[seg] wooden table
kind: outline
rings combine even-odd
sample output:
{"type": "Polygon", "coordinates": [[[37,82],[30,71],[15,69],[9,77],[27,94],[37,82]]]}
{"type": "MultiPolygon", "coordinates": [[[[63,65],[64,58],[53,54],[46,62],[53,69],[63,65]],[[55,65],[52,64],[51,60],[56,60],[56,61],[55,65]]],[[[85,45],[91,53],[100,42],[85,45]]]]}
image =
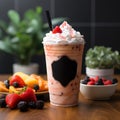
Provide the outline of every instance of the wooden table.
{"type": "MultiPolygon", "coordinates": [[[[120,120],[120,82],[119,82],[118,81],[118,86],[116,92],[113,97],[109,100],[105,101],[94,101],[85,99],[80,93],[79,96],[79,105],[75,107],[64,108],[60,107],[53,106],[48,102],[45,103],[45,106],[43,110],[29,109],[29,111],[24,113],[23,113],[16,109],[17,110],[11,110],[8,108],[0,108],[0,120],[120,120]]],[[[9,75],[0,75],[0,80],[2,80],[7,79],[9,75]]],[[[117,75],[116,78],[120,81],[120,76],[120,75],[117,75]]]]}

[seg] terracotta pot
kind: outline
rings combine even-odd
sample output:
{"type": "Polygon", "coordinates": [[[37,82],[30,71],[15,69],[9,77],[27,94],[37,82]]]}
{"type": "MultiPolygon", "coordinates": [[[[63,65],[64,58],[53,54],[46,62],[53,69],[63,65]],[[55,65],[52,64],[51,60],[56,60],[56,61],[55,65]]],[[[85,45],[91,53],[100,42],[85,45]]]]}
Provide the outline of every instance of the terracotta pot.
{"type": "Polygon", "coordinates": [[[28,65],[21,65],[16,63],[14,64],[13,65],[13,73],[20,72],[22,72],[28,74],[38,74],[39,69],[39,65],[35,63],[32,63],[28,65]]]}
{"type": "Polygon", "coordinates": [[[102,78],[111,79],[109,80],[113,79],[114,71],[114,69],[96,69],[88,68],[87,66],[86,71],[86,75],[90,77],[94,77],[99,76],[99,77],[102,78]]]}

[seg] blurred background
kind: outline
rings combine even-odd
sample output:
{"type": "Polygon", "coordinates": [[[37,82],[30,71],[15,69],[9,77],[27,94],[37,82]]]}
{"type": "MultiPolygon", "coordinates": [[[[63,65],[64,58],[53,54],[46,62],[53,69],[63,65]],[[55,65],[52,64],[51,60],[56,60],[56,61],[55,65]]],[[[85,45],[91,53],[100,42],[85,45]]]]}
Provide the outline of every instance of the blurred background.
{"type": "MultiPolygon", "coordinates": [[[[46,17],[44,12],[45,10],[49,10],[52,18],[57,17],[67,17],[70,19],[69,24],[70,24],[77,30],[81,32],[84,36],[86,41],[84,55],[84,57],[86,52],[90,47],[94,47],[96,45],[102,45],[112,47],[113,50],[117,50],[120,51],[120,46],[119,42],[120,38],[120,17],[119,13],[120,9],[120,1],[118,0],[114,0],[114,2],[110,0],[0,0],[0,19],[2,19],[6,21],[9,21],[7,14],[8,10],[12,9],[16,10],[20,13],[21,17],[25,11],[29,9],[34,8],[37,6],[41,6],[43,8],[43,12],[42,16],[44,21],[46,22],[46,17]]],[[[14,62],[13,56],[0,52],[0,74],[11,74],[12,72],[12,65],[15,61],[14,62]]],[[[40,64],[40,68],[39,73],[41,74],[45,74],[46,70],[44,54],[42,55],[38,55],[33,57],[32,61],[34,61],[40,64]]],[[[83,56],[83,68],[82,73],[85,73],[85,69],[84,58],[83,56]]],[[[120,73],[120,71],[116,69],[115,73],[120,73]]]]}

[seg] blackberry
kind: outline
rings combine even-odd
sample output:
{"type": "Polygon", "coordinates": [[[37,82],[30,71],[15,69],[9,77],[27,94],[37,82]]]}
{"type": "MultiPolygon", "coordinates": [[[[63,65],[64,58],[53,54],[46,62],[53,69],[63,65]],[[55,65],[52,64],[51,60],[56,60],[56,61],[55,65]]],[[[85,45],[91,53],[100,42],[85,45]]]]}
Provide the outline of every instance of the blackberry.
{"type": "Polygon", "coordinates": [[[20,109],[21,112],[25,112],[28,111],[28,105],[26,101],[21,101],[17,104],[17,108],[20,109]]]}
{"type": "Polygon", "coordinates": [[[87,84],[90,80],[88,76],[86,76],[84,80],[81,81],[82,84],[87,84]]]}
{"type": "Polygon", "coordinates": [[[104,85],[103,81],[104,80],[100,79],[94,84],[97,85],[104,85]]]}
{"type": "Polygon", "coordinates": [[[40,100],[39,99],[36,103],[36,108],[39,109],[43,109],[44,105],[44,101],[40,100]]]}
{"type": "Polygon", "coordinates": [[[6,88],[9,88],[10,84],[9,86],[9,80],[4,80],[4,85],[5,83],[6,88]]]}
{"type": "Polygon", "coordinates": [[[112,84],[114,84],[118,82],[119,81],[115,78],[112,79],[112,84]]]}
{"type": "Polygon", "coordinates": [[[1,108],[5,108],[6,106],[5,98],[1,98],[0,101],[0,106],[1,108]]]}
{"type": "Polygon", "coordinates": [[[37,90],[39,90],[39,85],[36,85],[35,83],[34,88],[37,93],[37,90]]]}
{"type": "Polygon", "coordinates": [[[36,102],[32,101],[31,100],[28,104],[29,107],[33,109],[37,108],[36,107],[36,102]]]}

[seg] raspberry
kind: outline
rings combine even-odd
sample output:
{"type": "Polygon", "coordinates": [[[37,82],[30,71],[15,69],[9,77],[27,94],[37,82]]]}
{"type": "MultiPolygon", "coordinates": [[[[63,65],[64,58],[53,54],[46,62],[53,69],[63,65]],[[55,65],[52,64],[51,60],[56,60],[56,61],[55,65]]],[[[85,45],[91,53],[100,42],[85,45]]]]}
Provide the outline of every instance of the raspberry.
{"type": "Polygon", "coordinates": [[[91,81],[95,81],[93,77],[90,77],[89,80],[91,81]]]}
{"type": "Polygon", "coordinates": [[[94,81],[90,81],[86,84],[89,85],[94,85],[96,83],[94,81]]]}
{"type": "Polygon", "coordinates": [[[62,31],[59,26],[57,26],[53,29],[52,33],[54,34],[58,33],[62,33],[62,31]]]}
{"type": "Polygon", "coordinates": [[[99,76],[96,76],[94,79],[95,83],[96,82],[99,80],[99,76]]]}
{"type": "Polygon", "coordinates": [[[106,80],[104,83],[104,85],[108,85],[112,84],[112,81],[110,80],[106,80]]]}

